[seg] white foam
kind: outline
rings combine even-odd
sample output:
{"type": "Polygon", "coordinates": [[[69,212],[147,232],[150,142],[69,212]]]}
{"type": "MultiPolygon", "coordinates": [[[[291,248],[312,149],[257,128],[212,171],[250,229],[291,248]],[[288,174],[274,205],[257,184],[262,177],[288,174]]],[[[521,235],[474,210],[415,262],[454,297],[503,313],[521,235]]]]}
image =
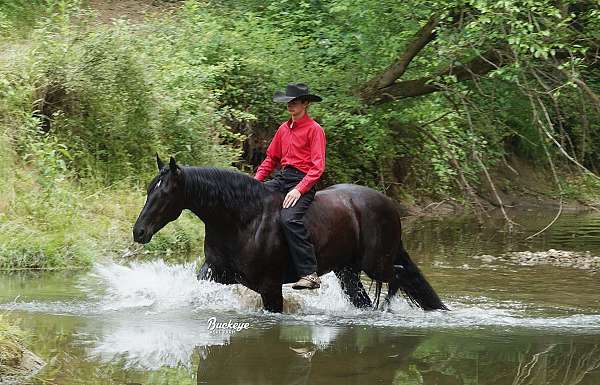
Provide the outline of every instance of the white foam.
{"type": "Polygon", "coordinates": [[[363,310],[354,308],[347,299],[334,275],[328,274],[322,277],[322,288],[314,291],[295,291],[288,285],[284,285],[284,314],[273,314],[263,311],[260,296],[256,293],[240,285],[223,285],[212,282],[196,280],[194,264],[169,264],[162,261],[132,263],[127,266],[112,263],[96,266],[91,274],[82,281],[82,285],[91,298],[84,300],[53,302],[22,302],[18,301],[0,306],[7,309],[78,315],[109,314],[123,310],[159,315],[178,310],[182,317],[202,317],[208,313],[225,316],[229,318],[251,317],[258,326],[265,327],[282,322],[331,326],[357,325],[408,328],[455,329],[496,327],[541,329],[572,333],[600,333],[600,314],[584,314],[591,312],[574,308],[561,311],[565,315],[555,316],[555,309],[517,301],[500,301],[483,296],[475,297],[442,298],[452,311],[425,312],[410,306],[402,296],[397,296],[386,310],[363,310]]]}
{"type": "Polygon", "coordinates": [[[207,328],[207,318],[214,316],[221,322],[249,322],[252,329],[283,325],[282,330],[290,330],[290,338],[295,340],[300,336],[321,349],[333,343],[341,329],[348,326],[373,327],[390,327],[407,330],[416,329],[446,330],[499,329],[513,332],[519,329],[545,330],[553,333],[586,334],[600,334],[600,314],[586,314],[573,308],[573,314],[564,316],[547,316],[553,311],[517,301],[500,301],[483,296],[477,297],[442,298],[452,311],[425,312],[410,306],[404,298],[397,296],[386,310],[362,310],[352,307],[334,274],[323,275],[321,288],[314,291],[295,291],[288,284],[283,287],[285,314],[272,314],[263,311],[259,295],[240,285],[225,285],[197,280],[195,264],[170,264],[160,260],[149,262],[134,262],[127,265],[112,263],[96,265],[91,272],[82,279],[80,284],[89,297],[85,299],[55,302],[15,302],[0,306],[5,308],[52,313],[83,315],[90,317],[81,333],[90,345],[88,351],[91,356],[106,362],[124,358],[128,367],[150,369],[168,366],[189,365],[193,350],[230,343],[231,334],[210,333],[207,328]]]}
{"type": "Polygon", "coordinates": [[[497,328],[522,328],[551,330],[557,332],[567,331],[571,333],[580,331],[588,333],[592,332],[596,333],[600,332],[600,314],[594,314],[587,315],[581,314],[576,314],[569,316],[545,317],[544,316],[532,317],[528,312],[527,307],[520,303],[508,302],[500,304],[486,299],[482,296],[480,304],[467,304],[457,301],[446,301],[446,304],[452,311],[444,311],[424,312],[410,306],[400,298],[394,299],[390,307],[391,312],[382,313],[380,317],[371,320],[370,324],[374,326],[396,326],[408,328],[447,329],[479,329],[492,327],[497,328]]]}
{"type": "Polygon", "coordinates": [[[149,262],[135,262],[126,266],[113,263],[95,266],[90,276],[96,280],[95,286],[87,280],[86,291],[100,302],[102,311],[142,308],[151,313],[159,313],[174,309],[188,309],[191,315],[208,311],[215,312],[226,312],[233,311],[241,315],[251,314],[275,321],[287,321],[342,325],[353,324],[380,326],[392,326],[408,328],[467,328],[492,326],[567,329],[573,330],[582,329],[600,331],[600,315],[576,314],[558,317],[531,316],[526,303],[490,300],[485,297],[471,298],[466,297],[445,301],[452,311],[425,312],[411,306],[400,296],[396,297],[386,311],[356,309],[349,302],[334,274],[330,273],[323,276],[321,289],[313,291],[296,291],[286,284],[283,289],[285,315],[271,315],[263,312],[259,295],[240,285],[223,285],[212,282],[197,280],[195,264],[169,264],[161,260],[149,262]]]}
{"type": "Polygon", "coordinates": [[[114,263],[96,265],[88,278],[97,282],[92,283],[87,279],[82,282],[82,287],[91,297],[99,300],[103,310],[114,310],[144,307],[151,311],[164,311],[169,309],[194,306],[199,306],[213,310],[242,310],[248,307],[258,307],[250,302],[244,301],[240,295],[240,289],[235,286],[229,286],[207,281],[197,281],[195,264],[169,264],[161,260],[147,262],[133,262],[127,266],[114,263]]]}

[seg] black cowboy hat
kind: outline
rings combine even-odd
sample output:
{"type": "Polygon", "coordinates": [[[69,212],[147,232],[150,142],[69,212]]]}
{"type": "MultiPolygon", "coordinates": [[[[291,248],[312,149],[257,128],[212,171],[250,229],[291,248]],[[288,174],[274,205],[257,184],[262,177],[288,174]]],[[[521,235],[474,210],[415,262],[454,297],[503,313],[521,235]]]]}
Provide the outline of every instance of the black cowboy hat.
{"type": "Polygon", "coordinates": [[[307,100],[313,102],[318,102],[322,101],[322,98],[316,95],[310,94],[309,88],[306,84],[302,83],[291,83],[286,86],[286,91],[276,91],[273,97],[273,101],[277,102],[286,103],[292,100],[300,97],[304,100],[307,100]]]}

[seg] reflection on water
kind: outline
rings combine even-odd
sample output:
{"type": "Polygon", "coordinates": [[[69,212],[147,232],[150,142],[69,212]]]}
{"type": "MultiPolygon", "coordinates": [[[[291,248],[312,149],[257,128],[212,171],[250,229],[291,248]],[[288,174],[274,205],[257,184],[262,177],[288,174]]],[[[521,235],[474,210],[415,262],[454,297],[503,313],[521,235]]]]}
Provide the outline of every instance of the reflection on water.
{"type": "Polygon", "coordinates": [[[395,335],[383,330],[367,331],[363,328],[331,328],[327,343],[320,337],[314,338],[320,332],[318,327],[302,326],[278,326],[233,337],[230,344],[210,348],[204,359],[200,360],[197,372],[197,384],[209,383],[214,384],[330,384],[335,383],[354,384],[377,383],[391,384],[398,370],[408,365],[408,358],[425,337],[418,336],[395,335]],[[230,366],[235,366],[235,370],[231,370],[230,366]]]}
{"type": "Polygon", "coordinates": [[[402,335],[393,330],[381,329],[366,331],[361,328],[346,328],[338,332],[334,342],[325,347],[318,347],[308,339],[302,339],[282,332],[280,326],[251,335],[232,339],[231,343],[211,349],[204,359],[199,362],[197,376],[198,383],[231,384],[365,384],[369,383],[402,384],[597,384],[600,379],[600,339],[590,344],[586,340],[545,342],[541,339],[527,342],[516,341],[508,337],[498,337],[494,340],[475,337],[467,338],[448,335],[402,335]],[[485,348],[482,344],[491,345],[494,349],[485,348]]]}
{"type": "Polygon", "coordinates": [[[51,357],[51,364],[34,383],[77,384],[340,384],[533,384],[600,384],[600,336],[541,333],[531,330],[514,333],[510,331],[407,331],[401,328],[387,327],[341,326],[323,327],[284,321],[267,327],[256,320],[250,329],[238,333],[210,335],[202,331],[195,334],[195,330],[206,328],[203,320],[180,322],[138,322],[143,331],[137,330],[135,322],[117,325],[99,320],[74,321],[70,316],[49,316],[43,321],[25,318],[24,324],[48,333],[37,337],[37,350],[46,357],[51,357]]]}
{"type": "Polygon", "coordinates": [[[228,344],[231,335],[223,333],[210,333],[203,322],[191,319],[186,319],[177,314],[171,314],[158,318],[148,315],[132,318],[119,317],[105,319],[99,326],[100,330],[92,329],[87,332],[89,336],[99,336],[99,338],[90,340],[89,357],[107,363],[112,362],[120,358],[124,359],[126,368],[157,370],[164,366],[174,367],[181,366],[190,366],[192,354],[197,346],[205,347],[228,344]]]}
{"type": "Polygon", "coordinates": [[[522,266],[500,258],[490,262],[472,257],[483,254],[497,256],[508,252],[558,250],[586,252],[600,257],[600,215],[567,215],[540,238],[528,242],[524,238],[543,226],[550,216],[526,215],[515,218],[524,225],[516,234],[505,233],[501,222],[482,229],[468,219],[408,223],[404,237],[409,251],[452,311],[427,313],[410,307],[402,297],[396,298],[385,312],[355,310],[344,297],[334,275],[326,275],[318,292],[300,292],[284,288],[286,314],[278,315],[263,313],[258,295],[240,286],[228,286],[196,281],[193,264],[167,264],[161,261],[97,265],[90,273],[28,273],[0,276],[0,306],[32,333],[31,348],[50,363],[31,384],[288,384],[524,384],[600,384],[600,304],[598,294],[599,275],[585,270],[542,265],[522,266]],[[219,322],[249,322],[250,328],[236,332],[208,330],[208,321],[212,316],[219,322]]]}

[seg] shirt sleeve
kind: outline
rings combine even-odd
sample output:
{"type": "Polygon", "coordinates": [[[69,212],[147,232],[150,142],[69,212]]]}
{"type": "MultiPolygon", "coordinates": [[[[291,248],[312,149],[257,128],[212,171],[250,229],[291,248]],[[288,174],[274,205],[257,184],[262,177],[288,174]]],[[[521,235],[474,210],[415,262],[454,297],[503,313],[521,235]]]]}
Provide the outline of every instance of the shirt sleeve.
{"type": "Polygon", "coordinates": [[[264,181],[279,164],[282,156],[281,151],[281,126],[277,131],[268,148],[266,153],[266,157],[257,169],[256,173],[254,178],[260,181],[264,181]]]}
{"type": "Polygon", "coordinates": [[[308,172],[296,187],[297,190],[302,194],[308,191],[319,179],[325,170],[326,146],[326,137],[323,129],[318,125],[316,125],[311,133],[310,142],[310,152],[312,165],[308,172]]]}

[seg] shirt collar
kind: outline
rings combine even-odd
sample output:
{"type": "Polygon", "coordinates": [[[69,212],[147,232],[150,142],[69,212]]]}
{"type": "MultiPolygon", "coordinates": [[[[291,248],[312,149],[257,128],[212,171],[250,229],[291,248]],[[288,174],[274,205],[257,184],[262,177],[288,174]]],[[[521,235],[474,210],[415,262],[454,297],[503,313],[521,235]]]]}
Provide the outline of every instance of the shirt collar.
{"type": "Polygon", "coordinates": [[[292,126],[292,122],[294,121],[290,118],[287,122],[288,129],[289,128],[293,128],[302,127],[307,125],[311,123],[313,119],[309,116],[307,112],[305,112],[305,113],[301,118],[294,122],[294,123],[293,127],[292,126]]]}

